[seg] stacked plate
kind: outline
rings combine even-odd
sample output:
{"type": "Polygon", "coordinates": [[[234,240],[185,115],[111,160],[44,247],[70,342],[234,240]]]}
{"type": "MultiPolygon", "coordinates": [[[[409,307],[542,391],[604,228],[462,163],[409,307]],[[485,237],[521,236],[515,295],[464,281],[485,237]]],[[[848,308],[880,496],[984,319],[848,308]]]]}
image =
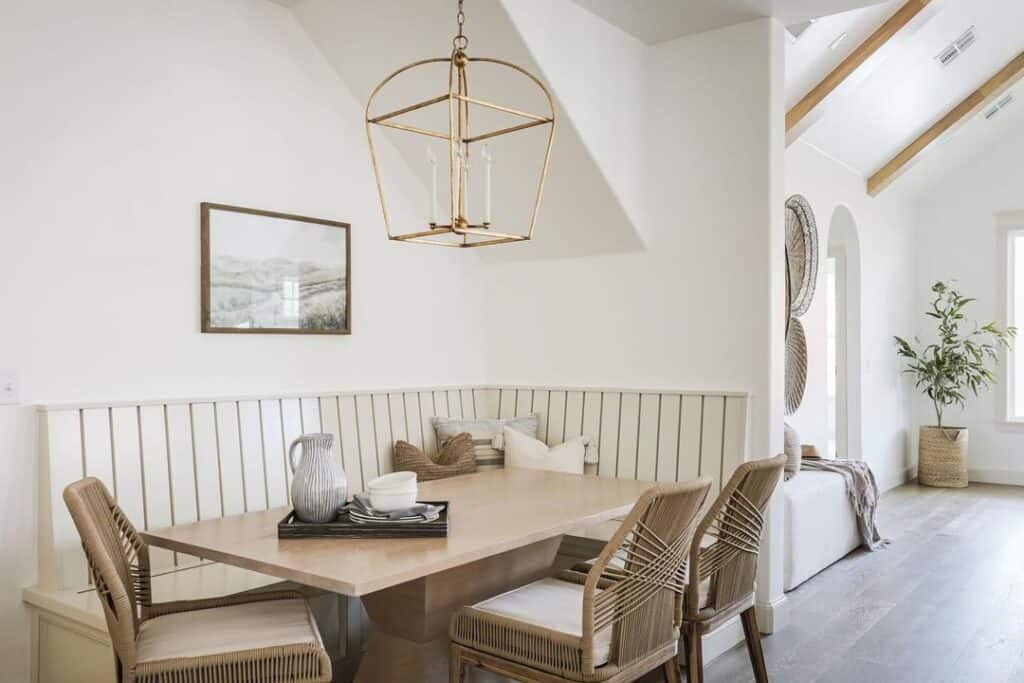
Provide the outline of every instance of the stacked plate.
{"type": "Polygon", "coordinates": [[[437,521],[445,507],[444,505],[425,503],[417,503],[404,510],[381,511],[373,508],[369,498],[362,495],[356,495],[351,503],[345,506],[344,510],[352,522],[363,524],[377,524],[400,525],[429,523],[437,521]]]}

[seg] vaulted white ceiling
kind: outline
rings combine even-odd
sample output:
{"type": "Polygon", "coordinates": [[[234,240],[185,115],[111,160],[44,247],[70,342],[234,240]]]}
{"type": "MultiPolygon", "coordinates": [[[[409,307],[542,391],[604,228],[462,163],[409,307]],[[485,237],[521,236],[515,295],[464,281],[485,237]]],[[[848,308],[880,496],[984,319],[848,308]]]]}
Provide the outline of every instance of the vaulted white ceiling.
{"type": "MultiPolygon", "coordinates": [[[[1024,0],[934,0],[909,27],[900,32],[828,101],[801,139],[867,178],[1024,49],[1024,0]],[[935,55],[972,25],[978,41],[945,69],[936,62],[935,55]]],[[[786,46],[786,104],[791,107],[899,8],[906,0],[571,0],[577,4],[645,42],[653,43],[770,15],[788,25],[817,19],[799,38],[786,46]]],[[[942,174],[945,166],[997,144],[999,137],[1024,128],[1024,84],[1016,101],[990,121],[979,114],[934,144],[894,186],[921,190],[942,174]]],[[[455,0],[423,0],[425,17],[455,0]]],[[[326,4],[309,0],[272,0],[289,8],[326,4]]],[[[387,1],[375,11],[388,15],[387,1]]]]}
{"type": "MultiPolygon", "coordinates": [[[[803,140],[863,175],[870,176],[1024,49],[1024,3],[1019,0],[934,0],[928,10],[931,16],[908,32],[901,32],[883,54],[855,76],[838,101],[830,103],[821,118],[804,134],[803,140]],[[947,67],[941,67],[934,56],[973,25],[978,41],[947,67]]],[[[791,106],[904,2],[898,0],[876,7],[849,12],[817,21],[797,42],[787,47],[787,103],[791,106]],[[849,36],[833,51],[827,46],[845,31],[849,36]]],[[[945,136],[894,187],[909,183],[912,176],[941,174],[943,164],[956,162],[948,147],[955,140],[959,156],[991,146],[1005,126],[996,124],[1013,116],[1024,104],[1017,101],[990,121],[980,114],[945,136]]],[[[914,183],[928,182],[919,178],[914,183]]]]}
{"type": "Polygon", "coordinates": [[[819,17],[879,3],[885,0],[572,0],[581,6],[600,16],[647,43],[654,43],[768,16],[774,16],[785,24],[793,24],[819,17]]]}

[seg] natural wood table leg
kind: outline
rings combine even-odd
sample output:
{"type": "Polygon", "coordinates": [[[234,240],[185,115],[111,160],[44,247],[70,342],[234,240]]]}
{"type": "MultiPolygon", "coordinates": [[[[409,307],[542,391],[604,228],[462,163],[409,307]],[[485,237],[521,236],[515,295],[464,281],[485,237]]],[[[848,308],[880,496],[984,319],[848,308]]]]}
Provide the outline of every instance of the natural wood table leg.
{"type": "Polygon", "coordinates": [[[357,683],[403,682],[422,683],[448,680],[448,629],[452,614],[461,607],[525,584],[550,574],[562,539],[558,536],[364,596],[363,603],[373,623],[373,629],[355,679],[357,683]]]}

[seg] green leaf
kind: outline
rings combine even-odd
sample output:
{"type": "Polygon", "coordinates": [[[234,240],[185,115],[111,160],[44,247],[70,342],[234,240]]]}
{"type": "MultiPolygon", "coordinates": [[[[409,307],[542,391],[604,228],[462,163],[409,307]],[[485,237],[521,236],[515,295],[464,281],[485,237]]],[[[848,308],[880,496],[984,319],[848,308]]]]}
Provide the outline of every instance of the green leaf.
{"type": "Polygon", "coordinates": [[[923,346],[916,336],[913,345],[903,337],[894,337],[898,357],[904,360],[904,372],[913,376],[915,387],[933,401],[940,424],[943,406],[965,405],[967,392],[975,396],[995,383],[996,377],[992,369],[998,362],[998,348],[1011,348],[1010,340],[1016,336],[1017,328],[1003,327],[995,320],[982,325],[969,319],[965,310],[977,300],[962,295],[950,283],[939,281],[932,286],[931,291],[935,295],[924,315],[935,321],[935,340],[923,346]]]}

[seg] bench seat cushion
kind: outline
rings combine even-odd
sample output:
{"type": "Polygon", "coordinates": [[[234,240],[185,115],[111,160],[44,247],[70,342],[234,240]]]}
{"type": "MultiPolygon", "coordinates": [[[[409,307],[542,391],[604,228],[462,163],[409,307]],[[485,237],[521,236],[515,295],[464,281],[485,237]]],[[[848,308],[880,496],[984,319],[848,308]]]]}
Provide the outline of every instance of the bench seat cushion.
{"type": "Polygon", "coordinates": [[[791,590],[857,548],[861,543],[856,514],[846,492],[843,478],[837,473],[805,470],[783,484],[785,517],[784,590],[791,590]]]}

